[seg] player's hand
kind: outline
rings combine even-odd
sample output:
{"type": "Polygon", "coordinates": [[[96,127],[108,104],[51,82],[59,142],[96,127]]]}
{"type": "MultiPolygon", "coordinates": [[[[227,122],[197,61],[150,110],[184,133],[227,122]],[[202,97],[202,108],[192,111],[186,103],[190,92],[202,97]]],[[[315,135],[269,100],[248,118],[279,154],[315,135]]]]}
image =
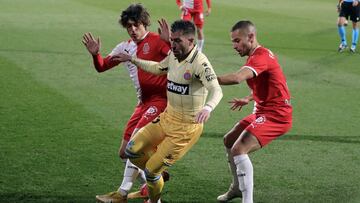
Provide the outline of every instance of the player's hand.
{"type": "Polygon", "coordinates": [[[208,8],[206,12],[205,13],[206,16],[209,16],[211,12],[211,8],[208,8]]]}
{"type": "Polygon", "coordinates": [[[129,61],[131,60],[131,56],[126,54],[120,53],[116,55],[115,55],[110,58],[110,61],[118,63],[129,61]]]}
{"type": "Polygon", "coordinates": [[[158,32],[160,36],[161,39],[167,42],[170,42],[170,31],[167,21],[163,18],[159,20],[158,21],[160,27],[158,28],[158,32]]]}
{"type": "Polygon", "coordinates": [[[90,32],[84,34],[83,37],[82,43],[84,44],[88,51],[91,55],[97,55],[99,53],[101,45],[100,37],[99,36],[96,40],[90,32]]]}
{"type": "Polygon", "coordinates": [[[243,106],[248,104],[250,100],[247,97],[239,99],[235,98],[227,103],[230,103],[231,105],[230,109],[234,111],[234,110],[238,109],[240,111],[243,106]]]}
{"type": "Polygon", "coordinates": [[[203,109],[196,115],[195,120],[195,122],[198,123],[205,123],[210,117],[210,111],[207,109],[203,109]]]}
{"type": "Polygon", "coordinates": [[[180,6],[179,8],[182,12],[186,12],[186,7],[184,6],[180,6]]]}

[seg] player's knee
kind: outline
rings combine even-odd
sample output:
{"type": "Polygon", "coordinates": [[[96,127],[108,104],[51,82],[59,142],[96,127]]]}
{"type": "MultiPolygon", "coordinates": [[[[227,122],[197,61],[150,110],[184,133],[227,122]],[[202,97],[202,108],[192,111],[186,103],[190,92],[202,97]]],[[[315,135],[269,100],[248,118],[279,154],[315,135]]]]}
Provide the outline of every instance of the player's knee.
{"type": "Polygon", "coordinates": [[[144,171],[145,173],[146,180],[149,182],[154,182],[158,181],[161,177],[161,173],[157,173],[148,169],[147,167],[144,171]]]}
{"type": "Polygon", "coordinates": [[[225,135],[223,138],[223,142],[225,147],[230,149],[231,148],[233,144],[228,136],[229,135],[225,135]]]}
{"type": "Polygon", "coordinates": [[[248,154],[248,152],[245,147],[240,144],[238,144],[231,147],[231,152],[232,156],[235,156],[243,154],[248,154]]]}
{"type": "Polygon", "coordinates": [[[133,159],[139,158],[141,157],[141,153],[133,148],[133,143],[131,140],[126,146],[125,153],[126,157],[130,159],[130,160],[133,159]]]}

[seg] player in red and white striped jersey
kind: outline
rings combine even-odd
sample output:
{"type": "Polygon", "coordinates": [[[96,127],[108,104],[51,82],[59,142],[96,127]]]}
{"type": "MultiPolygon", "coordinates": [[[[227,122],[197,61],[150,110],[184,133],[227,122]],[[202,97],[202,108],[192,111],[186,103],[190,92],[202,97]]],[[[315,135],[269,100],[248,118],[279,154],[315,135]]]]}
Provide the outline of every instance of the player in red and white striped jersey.
{"type": "MultiPolygon", "coordinates": [[[[182,0],[176,0],[176,2],[178,6],[181,11],[181,19],[191,21],[192,19],[197,28],[197,47],[199,51],[202,51],[204,44],[204,35],[203,31],[204,19],[203,11],[204,13],[203,4],[203,0],[186,0],[180,1],[182,0]]],[[[206,0],[207,8],[206,12],[205,13],[206,16],[210,15],[211,11],[211,0],[206,0]]]]}
{"type": "MultiPolygon", "coordinates": [[[[160,35],[148,31],[147,28],[150,24],[149,14],[143,6],[139,4],[132,4],[127,9],[122,12],[119,22],[127,31],[131,39],[120,43],[104,59],[100,53],[100,49],[101,43],[99,38],[95,39],[91,33],[85,33],[83,37],[83,42],[90,54],[92,55],[95,68],[99,72],[104,72],[120,64],[112,60],[112,57],[120,53],[125,53],[142,59],[149,60],[160,61],[168,55],[170,48],[170,44],[161,39],[160,35]]],[[[167,103],[166,92],[166,87],[167,81],[166,76],[159,76],[146,72],[129,62],[124,63],[129,73],[130,77],[134,84],[137,94],[138,102],[133,114],[129,120],[125,129],[121,145],[119,149],[119,156],[125,160],[125,155],[124,150],[131,136],[141,128],[154,119],[165,109],[167,103]]],[[[126,196],[130,190],[136,178],[139,174],[142,179],[142,183],[146,182],[144,173],[134,165],[130,161],[126,159],[126,165],[124,173],[124,177],[121,185],[117,191],[104,195],[99,195],[96,197],[98,201],[103,202],[109,201],[116,202],[126,202],[126,196]]]]}

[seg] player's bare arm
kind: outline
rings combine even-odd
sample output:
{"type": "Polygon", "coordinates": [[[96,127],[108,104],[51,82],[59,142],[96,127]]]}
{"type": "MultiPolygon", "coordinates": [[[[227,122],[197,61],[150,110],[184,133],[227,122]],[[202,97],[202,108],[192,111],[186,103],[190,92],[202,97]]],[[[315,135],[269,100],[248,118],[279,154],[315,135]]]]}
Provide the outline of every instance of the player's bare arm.
{"type": "Polygon", "coordinates": [[[205,13],[206,16],[209,16],[211,12],[211,0],[206,0],[207,5],[207,9],[205,13]]]}
{"type": "Polygon", "coordinates": [[[211,8],[207,8],[205,15],[208,16],[211,14],[211,8]]]}
{"type": "Polygon", "coordinates": [[[101,47],[101,43],[100,38],[99,36],[96,40],[90,32],[83,34],[83,38],[82,43],[84,44],[88,51],[91,55],[95,55],[99,54],[100,49],[101,47]]]}
{"type": "Polygon", "coordinates": [[[218,81],[220,85],[233,85],[241,83],[243,81],[254,77],[254,72],[248,68],[244,67],[237,72],[232,73],[220,76],[217,77],[218,81]]]}

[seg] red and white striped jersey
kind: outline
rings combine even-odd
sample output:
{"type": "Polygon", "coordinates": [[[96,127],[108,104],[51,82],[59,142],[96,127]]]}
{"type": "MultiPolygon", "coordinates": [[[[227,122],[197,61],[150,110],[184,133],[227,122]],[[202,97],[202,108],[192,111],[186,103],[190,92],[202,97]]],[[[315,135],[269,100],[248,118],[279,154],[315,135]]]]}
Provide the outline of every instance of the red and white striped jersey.
{"type": "MultiPolygon", "coordinates": [[[[119,43],[106,58],[103,59],[100,54],[93,57],[94,61],[94,65],[98,72],[102,72],[112,68],[119,64],[111,61],[111,57],[119,53],[123,53],[128,54],[133,56],[135,55],[139,58],[147,60],[157,61],[158,62],[165,58],[168,54],[171,46],[162,40],[161,40],[159,35],[151,32],[148,32],[144,37],[144,39],[137,43],[135,43],[131,40],[119,43]]],[[[140,102],[145,102],[151,100],[166,99],[166,87],[167,81],[166,76],[159,76],[146,72],[139,68],[135,65],[130,62],[125,62],[124,64],[128,71],[131,79],[133,81],[137,94],[137,96],[140,102]]]]}

